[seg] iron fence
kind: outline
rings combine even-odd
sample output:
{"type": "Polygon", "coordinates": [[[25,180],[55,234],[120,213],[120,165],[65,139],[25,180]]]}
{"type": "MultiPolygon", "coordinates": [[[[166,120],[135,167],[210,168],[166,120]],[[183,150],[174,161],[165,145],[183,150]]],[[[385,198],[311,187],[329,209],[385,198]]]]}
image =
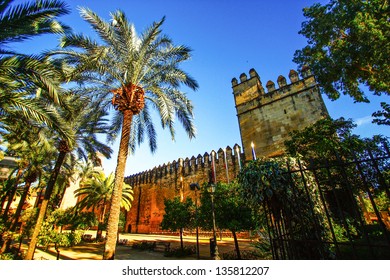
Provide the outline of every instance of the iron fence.
{"type": "Polygon", "coordinates": [[[341,156],[336,153],[326,159],[319,159],[287,161],[285,165],[285,170],[283,174],[286,178],[289,201],[273,198],[266,200],[263,205],[273,258],[278,259],[390,259],[390,219],[389,215],[390,197],[389,187],[390,169],[390,155],[388,147],[384,144],[374,148],[341,156]]]}

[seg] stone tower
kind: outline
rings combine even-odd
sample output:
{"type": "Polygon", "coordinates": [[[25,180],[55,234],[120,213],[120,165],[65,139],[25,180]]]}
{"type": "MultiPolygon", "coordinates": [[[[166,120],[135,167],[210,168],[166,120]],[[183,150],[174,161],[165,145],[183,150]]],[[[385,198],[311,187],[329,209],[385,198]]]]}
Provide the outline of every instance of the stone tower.
{"type": "Polygon", "coordinates": [[[242,143],[246,159],[252,159],[252,151],[251,142],[254,142],[254,150],[257,156],[273,157],[283,154],[284,150],[284,142],[288,137],[290,132],[296,130],[300,130],[322,118],[329,116],[320,93],[319,87],[309,69],[307,68],[302,71],[302,77],[300,80],[297,71],[290,70],[289,77],[290,83],[288,83],[285,77],[280,75],[277,80],[278,88],[276,88],[274,82],[268,80],[265,92],[260,78],[254,69],[249,70],[249,79],[245,73],[240,75],[240,82],[235,78],[232,79],[232,85],[240,130],[242,143]]]}

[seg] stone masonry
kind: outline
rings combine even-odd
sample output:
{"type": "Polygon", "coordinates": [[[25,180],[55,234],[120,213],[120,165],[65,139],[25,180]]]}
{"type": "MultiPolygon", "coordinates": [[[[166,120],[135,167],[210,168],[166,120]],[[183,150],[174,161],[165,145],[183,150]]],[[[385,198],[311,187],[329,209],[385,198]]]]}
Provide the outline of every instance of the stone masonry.
{"type": "Polygon", "coordinates": [[[284,148],[283,143],[288,137],[290,132],[303,129],[328,115],[328,113],[320,93],[319,87],[309,69],[307,67],[303,72],[302,79],[299,79],[297,71],[291,70],[289,74],[290,83],[288,84],[285,77],[280,75],[277,80],[278,88],[275,88],[274,82],[268,81],[266,85],[267,93],[263,87],[260,78],[254,68],[249,71],[249,80],[244,72],[240,77],[240,84],[235,77],[232,80],[233,93],[235,101],[241,136],[242,144],[246,159],[252,159],[252,150],[251,143],[254,142],[254,149],[257,156],[271,157],[283,154],[284,148]]]}
{"type": "Polygon", "coordinates": [[[197,183],[201,186],[212,181],[212,153],[214,155],[216,182],[225,182],[233,180],[238,174],[241,162],[241,150],[240,146],[236,144],[233,148],[220,149],[216,152],[212,151],[203,155],[193,156],[191,158],[181,159],[154,168],[125,178],[125,182],[131,185],[134,191],[134,199],[131,210],[127,214],[127,219],[125,229],[126,232],[140,233],[153,233],[161,231],[160,226],[164,213],[164,200],[173,198],[178,195],[183,200],[190,196],[195,201],[195,192],[190,190],[190,183],[197,183]]]}

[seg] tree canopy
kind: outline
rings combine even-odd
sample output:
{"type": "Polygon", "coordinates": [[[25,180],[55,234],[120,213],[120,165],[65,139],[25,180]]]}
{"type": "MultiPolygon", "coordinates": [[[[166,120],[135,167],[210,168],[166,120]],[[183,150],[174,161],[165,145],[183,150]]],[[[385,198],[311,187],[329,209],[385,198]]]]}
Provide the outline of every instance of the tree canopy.
{"type": "Polygon", "coordinates": [[[389,65],[390,49],[390,34],[389,5],[387,0],[331,0],[328,4],[322,5],[317,3],[310,7],[304,9],[304,15],[307,19],[302,25],[300,33],[307,38],[307,46],[295,52],[294,61],[302,67],[307,64],[314,73],[322,89],[330,99],[335,100],[342,94],[351,96],[357,102],[370,102],[361,86],[365,86],[376,95],[390,94],[390,69],[389,65]]]}

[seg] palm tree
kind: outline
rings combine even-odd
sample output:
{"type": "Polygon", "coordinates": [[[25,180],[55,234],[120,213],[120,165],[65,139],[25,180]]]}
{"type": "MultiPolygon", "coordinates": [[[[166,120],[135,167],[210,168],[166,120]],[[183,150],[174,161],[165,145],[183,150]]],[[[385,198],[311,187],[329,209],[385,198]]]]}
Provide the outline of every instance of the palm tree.
{"type": "MultiPolygon", "coordinates": [[[[106,209],[111,198],[114,185],[114,176],[112,172],[107,178],[104,173],[105,172],[100,172],[91,178],[90,178],[84,182],[82,187],[75,191],[75,196],[80,198],[79,202],[76,205],[77,209],[83,210],[84,209],[88,210],[92,208],[92,211],[99,210],[99,224],[96,239],[101,238],[102,232],[101,225],[103,225],[106,214],[106,209]]],[[[133,191],[130,185],[124,183],[121,202],[121,206],[127,211],[129,211],[131,207],[131,203],[133,200],[133,191]]]]}
{"type": "Polygon", "coordinates": [[[111,22],[105,21],[89,9],[81,8],[81,16],[92,26],[104,43],[99,44],[91,39],[82,35],[68,35],[63,38],[62,45],[66,49],[57,53],[68,55],[68,61],[77,65],[74,75],[83,75],[86,79],[98,81],[95,93],[105,100],[101,105],[111,102],[116,111],[112,130],[117,133],[121,130],[120,143],[115,174],[115,183],[111,201],[110,212],[107,229],[107,239],[103,259],[114,259],[121,200],[125,169],[129,148],[134,151],[136,144],[143,143],[145,132],[148,138],[150,148],[153,153],[157,149],[156,134],[150,112],[151,107],[156,109],[159,114],[161,123],[163,128],[168,128],[173,139],[175,135],[174,125],[177,118],[181,123],[190,138],[195,137],[195,129],[193,123],[193,107],[190,101],[180,89],[180,85],[185,85],[194,90],[198,88],[197,82],[179,67],[181,63],[189,59],[191,50],[185,46],[175,46],[170,38],[162,33],[161,28],[165,19],[154,23],[138,37],[133,24],[128,21],[124,13],[119,10],[111,14],[111,22]],[[81,51],[73,50],[80,47],[81,51]]]}
{"type": "MultiPolygon", "coordinates": [[[[32,184],[46,171],[43,169],[53,161],[55,154],[55,150],[52,145],[53,143],[48,135],[44,135],[43,129],[38,129],[34,127],[27,128],[22,125],[20,130],[17,129],[13,134],[19,131],[21,133],[17,138],[14,134],[12,138],[16,137],[16,139],[11,139],[14,143],[7,148],[13,151],[14,154],[20,158],[22,158],[28,162],[28,165],[25,169],[23,178],[25,183],[22,192],[21,197],[13,218],[13,222],[10,228],[11,232],[15,230],[19,220],[19,218],[32,184]]],[[[10,137],[7,135],[6,139],[10,137]]]]}
{"type": "Polygon", "coordinates": [[[15,229],[18,224],[19,218],[33,182],[44,173],[45,166],[50,165],[54,158],[55,154],[53,150],[53,142],[51,138],[52,135],[46,135],[51,131],[44,127],[39,128],[31,125],[31,123],[27,123],[22,119],[12,125],[5,124],[6,132],[0,130],[0,137],[2,137],[6,146],[6,153],[17,158],[19,168],[12,187],[9,192],[9,201],[3,214],[3,221],[8,220],[7,224],[10,231],[6,236],[5,241],[0,251],[3,252],[8,250],[12,240],[15,229]],[[13,219],[8,219],[8,211],[13,198],[18,190],[20,193],[20,199],[16,210],[13,219]]]}
{"type": "Polygon", "coordinates": [[[70,142],[63,139],[58,139],[58,156],[54,168],[48,181],[44,196],[39,212],[35,228],[25,258],[32,261],[38,239],[38,236],[44,219],[49,205],[49,201],[51,197],[58,175],[67,155],[72,151],[80,158],[84,159],[88,159],[88,154],[93,154],[99,152],[109,159],[112,151],[111,148],[97,140],[96,134],[101,133],[105,133],[109,128],[106,126],[105,111],[95,109],[97,105],[87,98],[70,94],[64,100],[66,110],[62,110],[63,118],[67,124],[75,133],[75,142],[70,142]]]}
{"type": "Polygon", "coordinates": [[[0,0],[0,130],[4,130],[5,124],[13,125],[15,119],[22,119],[32,125],[46,125],[62,134],[65,139],[71,138],[71,132],[67,131],[61,120],[57,118],[56,111],[52,104],[61,104],[61,97],[58,90],[63,74],[61,64],[55,63],[43,55],[20,54],[12,50],[12,44],[17,43],[46,34],[64,34],[71,29],[57,20],[59,16],[69,13],[68,7],[63,1],[47,0],[11,5],[13,0],[0,0]]]}

